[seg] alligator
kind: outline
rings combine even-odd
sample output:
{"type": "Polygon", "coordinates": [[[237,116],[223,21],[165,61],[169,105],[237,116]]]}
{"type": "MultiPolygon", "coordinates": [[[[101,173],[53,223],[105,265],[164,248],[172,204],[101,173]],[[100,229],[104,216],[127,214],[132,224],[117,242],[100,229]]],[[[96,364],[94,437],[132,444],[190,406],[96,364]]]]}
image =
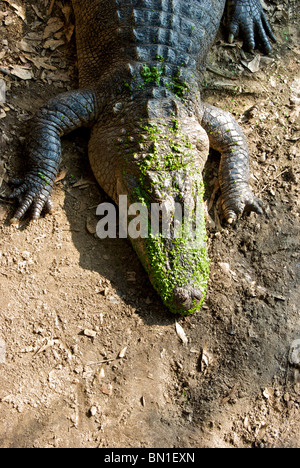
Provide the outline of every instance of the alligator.
{"type": "Polygon", "coordinates": [[[221,203],[225,221],[232,223],[245,212],[263,213],[262,205],[249,188],[249,154],[246,139],[241,128],[229,113],[202,102],[199,89],[206,66],[207,55],[214,41],[226,7],[228,11],[229,42],[240,33],[246,46],[251,50],[258,44],[268,54],[271,49],[270,41],[275,39],[259,0],[156,0],[72,0],[76,23],[76,41],[79,75],[79,89],[61,94],[44,105],[32,119],[27,144],[28,171],[9,197],[20,200],[11,223],[18,223],[28,212],[35,221],[43,213],[52,212],[51,193],[58,173],[61,156],[61,136],[82,126],[90,127],[89,154],[90,165],[99,184],[116,205],[121,196],[127,196],[128,207],[137,204],[147,208],[148,235],[131,238],[132,244],[148,274],[152,284],[166,306],[174,313],[188,315],[200,309],[207,290],[210,262],[208,254],[203,197],[204,191],[202,172],[211,147],[221,153],[219,176],[221,203]],[[168,234],[153,232],[150,207],[157,205],[161,222],[163,214],[167,213],[168,234]],[[182,208],[181,218],[175,215],[178,206],[182,208]]]}

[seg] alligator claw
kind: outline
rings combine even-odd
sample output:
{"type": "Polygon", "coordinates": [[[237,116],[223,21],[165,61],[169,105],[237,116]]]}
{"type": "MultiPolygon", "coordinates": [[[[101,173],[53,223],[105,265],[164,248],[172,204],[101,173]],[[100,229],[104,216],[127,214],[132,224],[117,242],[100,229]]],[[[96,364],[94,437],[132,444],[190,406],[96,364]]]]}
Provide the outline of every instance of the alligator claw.
{"type": "Polygon", "coordinates": [[[234,200],[222,200],[222,205],[224,216],[228,224],[233,224],[241,216],[245,213],[255,212],[260,215],[264,213],[264,209],[262,201],[258,199],[252,195],[251,191],[250,191],[244,195],[243,194],[238,198],[234,200]]]}
{"type": "Polygon", "coordinates": [[[10,182],[14,185],[22,184],[21,186],[14,189],[12,193],[8,197],[8,199],[18,199],[20,205],[10,222],[12,224],[18,224],[21,219],[31,209],[31,218],[36,221],[40,216],[42,212],[50,213],[54,207],[50,197],[50,186],[51,185],[31,180],[25,181],[19,179],[15,179],[10,182]]]}
{"type": "Polygon", "coordinates": [[[228,40],[229,44],[232,44],[234,40],[234,34],[232,33],[230,33],[228,37],[228,40]]]}

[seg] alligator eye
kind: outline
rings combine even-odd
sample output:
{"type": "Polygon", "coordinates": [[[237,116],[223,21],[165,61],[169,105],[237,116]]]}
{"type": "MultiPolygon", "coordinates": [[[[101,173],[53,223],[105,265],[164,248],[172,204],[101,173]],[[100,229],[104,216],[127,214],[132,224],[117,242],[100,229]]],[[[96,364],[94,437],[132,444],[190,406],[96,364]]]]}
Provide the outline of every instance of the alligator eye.
{"type": "Polygon", "coordinates": [[[163,195],[162,191],[157,188],[153,188],[152,191],[151,196],[152,200],[154,200],[160,203],[163,201],[163,195]]]}

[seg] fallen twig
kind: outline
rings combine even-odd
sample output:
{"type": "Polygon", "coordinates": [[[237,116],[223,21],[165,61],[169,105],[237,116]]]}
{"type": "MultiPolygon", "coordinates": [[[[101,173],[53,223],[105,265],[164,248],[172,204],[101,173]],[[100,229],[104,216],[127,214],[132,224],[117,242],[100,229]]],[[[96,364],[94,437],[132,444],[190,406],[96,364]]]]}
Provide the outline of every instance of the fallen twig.
{"type": "Polygon", "coordinates": [[[50,16],[52,12],[55,2],[55,0],[51,0],[51,2],[48,9],[47,14],[50,16]]]}
{"type": "Polygon", "coordinates": [[[115,361],[116,360],[118,359],[116,358],[110,358],[112,359],[101,360],[103,361],[91,362],[87,364],[89,365],[96,365],[103,364],[115,361]]]}

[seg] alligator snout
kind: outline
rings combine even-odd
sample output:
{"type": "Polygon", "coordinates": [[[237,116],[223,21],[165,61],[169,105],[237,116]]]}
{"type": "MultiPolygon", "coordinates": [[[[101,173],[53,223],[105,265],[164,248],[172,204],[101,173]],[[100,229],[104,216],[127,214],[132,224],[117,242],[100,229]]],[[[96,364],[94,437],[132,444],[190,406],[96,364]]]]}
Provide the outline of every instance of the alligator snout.
{"type": "Polygon", "coordinates": [[[187,288],[176,287],[173,292],[173,298],[174,306],[179,310],[188,311],[194,307],[196,308],[198,304],[199,305],[203,298],[203,294],[201,290],[196,288],[187,289],[187,288]]]}

